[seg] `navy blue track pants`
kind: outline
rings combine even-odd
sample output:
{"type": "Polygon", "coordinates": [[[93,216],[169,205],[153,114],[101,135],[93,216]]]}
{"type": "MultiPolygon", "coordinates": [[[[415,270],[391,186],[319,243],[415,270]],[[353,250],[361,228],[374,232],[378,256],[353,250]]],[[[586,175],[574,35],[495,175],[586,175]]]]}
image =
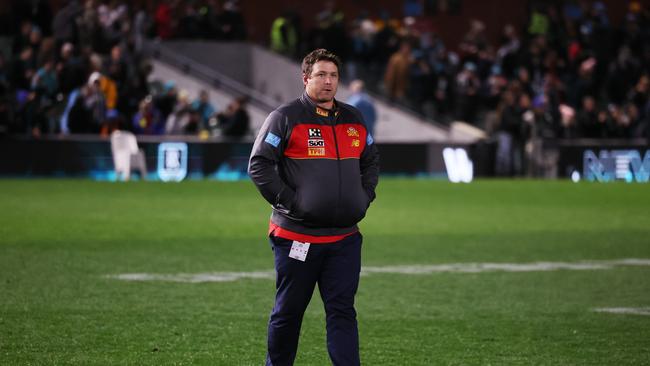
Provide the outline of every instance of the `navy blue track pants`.
{"type": "Polygon", "coordinates": [[[326,313],[327,349],[334,366],[353,366],[360,365],[358,332],[354,299],[358,287],[361,263],[361,254],[362,234],[356,233],[334,243],[322,244],[311,244],[305,262],[288,257],[293,241],[271,236],[270,241],[275,255],[276,283],[276,293],[275,304],[271,314],[268,329],[268,352],[266,362],[267,366],[278,366],[293,365],[297,350],[301,324],[304,312],[310,301],[317,282],[326,313]]]}

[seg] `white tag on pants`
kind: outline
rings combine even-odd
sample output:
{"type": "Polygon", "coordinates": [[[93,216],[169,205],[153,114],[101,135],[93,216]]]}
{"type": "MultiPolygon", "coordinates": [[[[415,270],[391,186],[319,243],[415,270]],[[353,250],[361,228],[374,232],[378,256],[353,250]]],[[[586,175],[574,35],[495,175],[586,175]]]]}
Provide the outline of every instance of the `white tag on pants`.
{"type": "Polygon", "coordinates": [[[310,243],[305,243],[297,241],[293,241],[290,251],[289,256],[291,258],[299,260],[304,262],[306,259],[307,254],[310,246],[310,243]]]}

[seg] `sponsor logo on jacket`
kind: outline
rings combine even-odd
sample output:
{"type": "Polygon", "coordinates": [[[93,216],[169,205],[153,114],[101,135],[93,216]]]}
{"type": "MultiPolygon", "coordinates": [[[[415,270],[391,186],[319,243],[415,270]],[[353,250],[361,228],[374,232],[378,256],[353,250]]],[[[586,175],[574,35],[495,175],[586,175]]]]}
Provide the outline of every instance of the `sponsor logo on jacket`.
{"type": "Polygon", "coordinates": [[[310,139],[309,138],[307,147],[325,147],[325,141],[322,139],[310,139]]]}
{"type": "Polygon", "coordinates": [[[310,147],[309,149],[308,147],[308,156],[325,156],[325,148],[319,148],[321,147],[315,148],[310,147]]]}
{"type": "Polygon", "coordinates": [[[310,139],[321,139],[323,138],[321,132],[322,131],[318,128],[309,128],[308,130],[308,134],[310,139]]]}

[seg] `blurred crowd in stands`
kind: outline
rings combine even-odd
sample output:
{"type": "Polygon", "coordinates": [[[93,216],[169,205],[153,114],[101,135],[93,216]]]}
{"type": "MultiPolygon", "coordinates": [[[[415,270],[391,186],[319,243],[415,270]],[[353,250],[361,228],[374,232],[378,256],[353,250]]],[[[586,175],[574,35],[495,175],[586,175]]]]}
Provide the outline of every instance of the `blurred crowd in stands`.
{"type": "MultiPolygon", "coordinates": [[[[473,19],[460,45],[446,45],[434,31],[430,20],[423,20],[421,2],[404,0],[404,12],[407,16],[400,21],[383,14],[376,18],[363,14],[347,23],[344,15],[329,1],[317,16],[318,26],[306,33],[305,48],[325,47],[341,55],[346,63],[346,77],[350,79],[361,78],[370,89],[383,94],[390,100],[404,104],[419,112],[441,121],[461,120],[474,124],[491,132],[506,131],[521,138],[532,135],[563,138],[626,138],[648,136],[650,51],[650,19],[648,11],[637,1],[630,1],[622,24],[612,24],[606,6],[600,1],[531,2],[529,18],[520,24],[504,24],[498,44],[490,44],[486,32],[486,24],[473,19]]],[[[291,56],[302,54],[295,15],[287,13],[274,21],[271,33],[271,49],[291,56]]]]}
{"type": "MultiPolygon", "coordinates": [[[[367,89],[442,123],[463,120],[485,130],[513,150],[523,152],[533,140],[545,138],[624,138],[649,137],[650,16],[640,1],[626,1],[626,14],[621,22],[613,22],[603,1],[528,1],[529,16],[518,24],[488,25],[503,28],[498,43],[489,42],[484,22],[458,17],[469,25],[460,45],[447,45],[435,32],[431,17],[423,16],[422,1],[404,0],[403,18],[397,19],[385,12],[347,17],[330,1],[325,2],[311,30],[303,31],[300,17],[290,10],[277,17],[270,29],[270,49],[298,60],[306,51],[323,46],[342,56],[345,80],[363,79],[367,89]]],[[[129,5],[127,1],[72,0],[52,15],[46,1],[25,2],[26,11],[15,10],[19,27],[14,36],[10,55],[0,55],[0,121],[10,121],[4,128],[15,133],[107,132],[119,124],[139,133],[207,133],[235,114],[232,109],[245,106],[245,99],[235,100],[219,118],[217,107],[210,105],[205,91],[193,101],[170,81],[154,87],[146,82],[152,66],[141,55],[143,40],[148,37],[242,40],[247,38],[247,27],[237,1],[193,0],[158,1],[153,9],[129,5]]],[[[452,5],[462,14],[461,1],[448,1],[452,5]]]]}
{"type": "Polygon", "coordinates": [[[195,2],[159,1],[152,12],[141,6],[132,6],[126,1],[69,0],[54,15],[47,0],[13,2],[12,14],[17,28],[13,32],[9,54],[0,53],[0,133],[22,134],[37,137],[43,134],[96,133],[107,135],[115,129],[130,130],[139,134],[188,134],[242,136],[247,132],[249,123],[245,97],[237,98],[220,113],[209,101],[208,91],[197,92],[195,100],[190,100],[188,91],[178,89],[173,81],[150,82],[151,64],[143,55],[143,42],[146,38],[197,37],[209,36],[216,40],[245,39],[244,21],[234,2],[205,1],[199,8],[195,2]]]}
{"type": "Polygon", "coordinates": [[[271,48],[290,57],[301,54],[304,50],[319,47],[331,49],[342,56],[346,65],[345,76],[350,80],[357,78],[364,80],[371,91],[439,122],[464,121],[483,129],[497,141],[497,174],[535,174],[534,169],[543,165],[540,141],[547,138],[650,138],[650,12],[640,1],[625,1],[626,13],[621,23],[611,22],[606,4],[600,1],[531,1],[521,4],[529,7],[529,16],[518,24],[489,25],[502,28],[499,43],[490,43],[485,22],[470,19],[468,28],[459,45],[446,45],[435,31],[430,17],[423,17],[423,1],[405,0],[403,20],[392,19],[385,13],[376,18],[364,13],[347,23],[344,15],[329,1],[317,16],[317,27],[307,32],[301,47],[296,15],[289,12],[276,19],[271,30],[271,48]]]}

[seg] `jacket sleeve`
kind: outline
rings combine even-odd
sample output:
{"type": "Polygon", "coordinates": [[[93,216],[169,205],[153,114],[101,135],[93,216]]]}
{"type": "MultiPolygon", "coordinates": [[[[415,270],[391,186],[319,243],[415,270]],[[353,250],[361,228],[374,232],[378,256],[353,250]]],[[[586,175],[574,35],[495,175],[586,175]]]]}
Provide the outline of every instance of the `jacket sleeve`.
{"type": "Polygon", "coordinates": [[[367,134],[367,135],[365,148],[361,155],[360,162],[360,167],[362,179],[362,184],[371,202],[376,198],[375,189],[378,183],[379,169],[379,152],[370,133],[367,134]]]}
{"type": "Polygon", "coordinates": [[[281,177],[279,171],[279,163],[283,156],[284,149],[287,143],[288,129],[287,117],[278,111],[274,111],[267,118],[261,128],[254,143],[249,161],[248,172],[250,177],[262,195],[273,207],[282,212],[288,212],[291,208],[293,204],[295,194],[295,190],[285,183],[281,177]]]}

